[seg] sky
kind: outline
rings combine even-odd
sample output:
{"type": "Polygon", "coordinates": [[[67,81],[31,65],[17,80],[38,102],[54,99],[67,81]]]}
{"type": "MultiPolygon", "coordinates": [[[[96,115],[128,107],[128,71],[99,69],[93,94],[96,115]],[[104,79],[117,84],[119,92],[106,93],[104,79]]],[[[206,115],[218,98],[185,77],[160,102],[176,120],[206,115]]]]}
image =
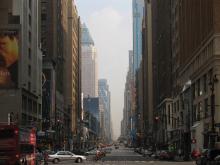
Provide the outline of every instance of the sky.
{"type": "Polygon", "coordinates": [[[99,78],[106,78],[108,82],[111,94],[111,112],[113,131],[113,138],[115,139],[120,136],[120,132],[121,122],[123,116],[124,100],[124,89],[126,80],[126,76],[128,69],[128,51],[132,49],[132,0],[75,0],[76,2],[78,13],[81,18],[81,21],[86,23],[87,26],[95,43],[97,50],[98,58],[99,78]]]}

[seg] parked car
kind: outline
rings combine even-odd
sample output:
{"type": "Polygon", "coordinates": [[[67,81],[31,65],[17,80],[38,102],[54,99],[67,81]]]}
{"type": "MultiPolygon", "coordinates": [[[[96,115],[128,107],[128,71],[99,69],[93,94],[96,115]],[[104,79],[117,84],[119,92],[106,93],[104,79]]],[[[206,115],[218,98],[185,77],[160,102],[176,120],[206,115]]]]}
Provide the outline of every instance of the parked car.
{"type": "Polygon", "coordinates": [[[142,148],[134,148],[134,152],[136,152],[140,154],[141,154],[142,148]]]}
{"type": "Polygon", "coordinates": [[[117,145],[116,144],[115,149],[119,149],[119,146],[117,145]]]}
{"type": "Polygon", "coordinates": [[[205,165],[205,163],[207,159],[207,155],[209,150],[208,149],[204,149],[202,152],[200,157],[196,160],[196,164],[199,165],[205,165]]]}
{"type": "Polygon", "coordinates": [[[97,149],[93,149],[84,153],[86,154],[84,155],[96,155],[97,151],[97,149]]]}
{"type": "Polygon", "coordinates": [[[57,163],[61,161],[70,160],[75,160],[75,162],[80,163],[84,160],[86,160],[86,157],[81,155],[76,155],[71,152],[67,151],[59,151],[56,153],[48,156],[48,161],[50,161],[54,163],[57,163]]]}
{"type": "Polygon", "coordinates": [[[159,151],[154,152],[151,156],[152,158],[157,159],[158,159],[161,151],[157,150],[159,151]]]}
{"type": "Polygon", "coordinates": [[[205,150],[202,154],[201,157],[197,159],[196,164],[199,165],[208,165],[213,163],[211,162],[219,162],[220,160],[220,149],[209,149],[205,150]]]}
{"type": "Polygon", "coordinates": [[[142,153],[144,157],[145,156],[151,157],[153,154],[153,152],[147,149],[143,149],[142,153]]]}
{"type": "Polygon", "coordinates": [[[174,153],[172,152],[166,151],[168,150],[164,150],[160,152],[159,157],[160,160],[173,160],[174,158],[174,153]]]}
{"type": "Polygon", "coordinates": [[[94,155],[105,156],[106,154],[106,152],[102,150],[96,149],[92,149],[94,150],[88,151],[84,154],[87,155],[94,155]]]}
{"type": "Polygon", "coordinates": [[[106,153],[111,153],[112,149],[113,148],[108,147],[101,149],[106,153]]]}
{"type": "Polygon", "coordinates": [[[74,149],[73,148],[72,153],[79,155],[85,155],[86,151],[82,149],[74,149]]]}

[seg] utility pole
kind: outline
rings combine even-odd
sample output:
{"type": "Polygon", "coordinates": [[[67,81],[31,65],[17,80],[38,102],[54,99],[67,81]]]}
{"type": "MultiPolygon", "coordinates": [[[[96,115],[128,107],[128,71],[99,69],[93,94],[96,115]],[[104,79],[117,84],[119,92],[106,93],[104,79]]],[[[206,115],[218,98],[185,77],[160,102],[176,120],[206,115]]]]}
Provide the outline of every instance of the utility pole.
{"type": "Polygon", "coordinates": [[[215,128],[215,122],[214,118],[215,114],[215,102],[214,87],[215,83],[219,82],[218,81],[217,77],[216,76],[215,74],[214,76],[210,78],[210,82],[209,82],[211,93],[211,131],[209,139],[209,142],[210,148],[214,148],[215,146],[215,139],[216,135],[215,128]]]}

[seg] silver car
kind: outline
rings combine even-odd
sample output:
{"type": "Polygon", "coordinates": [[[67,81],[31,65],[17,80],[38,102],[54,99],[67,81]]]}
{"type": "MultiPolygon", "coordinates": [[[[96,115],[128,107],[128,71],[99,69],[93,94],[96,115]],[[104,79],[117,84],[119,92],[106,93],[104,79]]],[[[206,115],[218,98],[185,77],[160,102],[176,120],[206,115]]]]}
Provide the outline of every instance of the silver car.
{"type": "Polygon", "coordinates": [[[84,154],[89,155],[96,155],[97,151],[98,150],[94,149],[90,151],[88,151],[84,154]]]}
{"type": "Polygon", "coordinates": [[[58,151],[57,153],[49,155],[48,157],[48,161],[50,161],[54,163],[57,163],[61,161],[69,160],[73,160],[78,163],[80,163],[84,160],[86,160],[86,157],[81,155],[76,155],[68,151],[58,151]]]}

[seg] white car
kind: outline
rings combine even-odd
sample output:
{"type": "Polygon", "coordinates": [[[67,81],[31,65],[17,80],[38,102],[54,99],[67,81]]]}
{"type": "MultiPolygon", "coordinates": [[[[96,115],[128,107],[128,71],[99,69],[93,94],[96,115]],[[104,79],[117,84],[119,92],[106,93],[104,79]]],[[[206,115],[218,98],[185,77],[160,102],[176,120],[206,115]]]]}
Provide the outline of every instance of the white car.
{"type": "Polygon", "coordinates": [[[58,151],[58,152],[54,154],[48,155],[48,161],[52,161],[53,163],[57,163],[61,161],[70,160],[74,160],[75,162],[80,163],[84,160],[86,160],[86,157],[81,155],[76,155],[68,151],[58,151]]]}
{"type": "Polygon", "coordinates": [[[94,149],[89,151],[88,151],[84,154],[89,155],[96,155],[97,151],[98,150],[94,149]]]}

